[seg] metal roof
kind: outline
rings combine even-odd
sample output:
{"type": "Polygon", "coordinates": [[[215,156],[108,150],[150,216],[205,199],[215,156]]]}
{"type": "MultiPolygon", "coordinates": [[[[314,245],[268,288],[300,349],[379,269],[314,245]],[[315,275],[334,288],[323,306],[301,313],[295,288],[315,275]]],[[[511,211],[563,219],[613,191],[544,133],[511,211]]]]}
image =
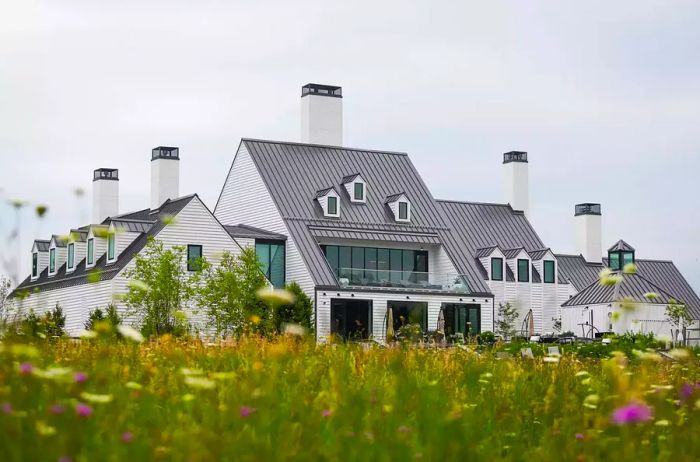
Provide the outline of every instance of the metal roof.
{"type": "Polygon", "coordinates": [[[358,230],[348,229],[321,228],[309,226],[309,229],[314,236],[319,238],[349,239],[400,242],[420,244],[441,244],[440,237],[436,234],[406,233],[400,233],[396,231],[387,232],[381,231],[358,230]]]}
{"type": "Polygon", "coordinates": [[[52,235],[52,240],[55,240],[56,246],[57,247],[66,247],[68,239],[68,237],[66,236],[52,235]]]}
{"type": "Polygon", "coordinates": [[[333,191],[337,193],[337,192],[334,187],[328,187],[317,191],[315,195],[315,198],[318,198],[326,196],[329,192],[333,191]]]}
{"type": "Polygon", "coordinates": [[[237,225],[224,225],[225,230],[234,238],[249,238],[256,239],[279,240],[286,240],[287,236],[247,225],[241,224],[237,225]]]}
{"type": "Polygon", "coordinates": [[[385,203],[389,204],[396,201],[402,197],[403,196],[405,196],[405,193],[401,192],[402,193],[398,193],[387,196],[385,200],[385,203]]]}
{"type": "Polygon", "coordinates": [[[49,252],[50,242],[49,240],[38,240],[38,239],[33,242],[37,245],[37,250],[41,252],[49,252]]]}
{"type": "Polygon", "coordinates": [[[498,247],[494,245],[495,246],[491,246],[483,248],[476,249],[475,256],[477,258],[482,258],[487,257],[493,253],[498,247]]]}
{"type": "Polygon", "coordinates": [[[580,255],[572,255],[556,254],[559,272],[559,278],[561,282],[567,282],[571,284],[575,290],[580,291],[584,289],[594,281],[598,281],[600,272],[604,269],[603,263],[592,263],[588,262],[580,255]]]}
{"type": "Polygon", "coordinates": [[[597,280],[586,288],[565,302],[562,306],[566,307],[571,306],[575,306],[610,303],[617,302],[627,299],[639,303],[648,303],[667,304],[673,299],[679,300],[639,274],[622,274],[622,280],[619,284],[603,286],[597,280]],[[652,293],[657,295],[658,297],[651,299],[645,296],[652,293]]]}
{"type": "Polygon", "coordinates": [[[146,232],[152,227],[155,222],[154,220],[140,220],[119,218],[117,219],[111,219],[110,221],[115,227],[115,228],[130,232],[146,232]]]}
{"type": "Polygon", "coordinates": [[[360,175],[359,173],[355,173],[355,174],[348,175],[342,178],[340,183],[342,184],[346,184],[351,182],[355,180],[360,175]]]}
{"type": "Polygon", "coordinates": [[[552,250],[548,248],[544,249],[535,250],[528,252],[529,255],[532,260],[539,260],[543,259],[546,254],[552,250]]]}
{"type": "Polygon", "coordinates": [[[632,252],[636,250],[628,244],[623,240],[619,240],[618,242],[609,249],[608,250],[609,252],[620,251],[630,251],[632,252]]]}
{"type": "Polygon", "coordinates": [[[504,256],[508,259],[513,259],[517,257],[521,252],[525,250],[523,247],[518,247],[516,248],[508,249],[504,249],[503,252],[504,256]]]}

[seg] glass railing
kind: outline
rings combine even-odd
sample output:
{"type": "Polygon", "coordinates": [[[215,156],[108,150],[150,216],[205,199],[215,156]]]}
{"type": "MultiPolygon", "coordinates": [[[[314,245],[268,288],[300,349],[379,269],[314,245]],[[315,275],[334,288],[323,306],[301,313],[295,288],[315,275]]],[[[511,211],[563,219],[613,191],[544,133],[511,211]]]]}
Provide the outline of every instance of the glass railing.
{"type": "Polygon", "coordinates": [[[395,288],[418,289],[429,291],[441,291],[459,293],[469,293],[469,287],[465,276],[453,273],[440,273],[409,271],[379,270],[344,268],[337,268],[336,273],[337,279],[340,286],[351,286],[381,288],[395,288]]]}

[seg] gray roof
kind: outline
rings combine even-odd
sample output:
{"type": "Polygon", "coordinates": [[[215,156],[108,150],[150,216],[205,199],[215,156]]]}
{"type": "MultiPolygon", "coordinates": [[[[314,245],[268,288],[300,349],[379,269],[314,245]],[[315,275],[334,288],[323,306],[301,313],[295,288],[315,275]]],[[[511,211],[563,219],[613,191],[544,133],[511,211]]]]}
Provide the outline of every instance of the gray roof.
{"type": "Polygon", "coordinates": [[[346,184],[351,182],[355,180],[360,175],[359,173],[355,173],[355,174],[348,175],[342,178],[341,180],[341,184],[346,184]]]}
{"type": "Polygon", "coordinates": [[[635,249],[628,244],[623,240],[620,240],[608,250],[609,252],[618,251],[635,251],[635,249]]]}
{"type": "Polygon", "coordinates": [[[440,237],[436,234],[410,233],[400,233],[396,231],[375,231],[335,228],[321,227],[323,228],[309,226],[310,231],[316,238],[351,239],[399,242],[422,244],[441,244],[440,237]]]}
{"type": "Polygon", "coordinates": [[[67,239],[68,240],[66,236],[52,235],[52,239],[56,241],[56,247],[66,247],[67,243],[67,239]]]}
{"type": "Polygon", "coordinates": [[[619,284],[603,286],[597,280],[586,288],[565,302],[562,306],[566,307],[571,306],[575,306],[610,303],[621,301],[624,299],[639,303],[650,303],[667,304],[675,297],[642,276],[638,274],[622,274],[622,280],[619,284]],[[655,298],[647,298],[645,295],[654,293],[658,296],[655,298]]]}
{"type": "Polygon", "coordinates": [[[49,252],[50,242],[49,240],[38,240],[38,239],[33,242],[37,245],[37,250],[41,252],[49,252]]]}
{"type": "Polygon", "coordinates": [[[551,249],[547,248],[545,249],[533,250],[529,252],[529,256],[530,256],[532,260],[541,260],[551,249]]]}
{"type": "MultiPolygon", "coordinates": [[[[672,261],[644,259],[636,259],[637,274],[688,307],[689,311],[694,319],[700,319],[700,298],[672,261]]],[[[582,291],[599,280],[599,274],[608,264],[607,259],[603,259],[603,263],[588,263],[582,256],[562,255],[556,255],[559,265],[559,273],[561,280],[570,281],[576,290],[582,291]]]]}
{"type": "Polygon", "coordinates": [[[426,228],[434,230],[452,257],[458,272],[467,275],[473,293],[489,293],[488,288],[474,259],[456,259],[450,249],[458,244],[451,235],[442,212],[419,174],[405,153],[390,152],[284,142],[243,139],[244,144],[288,227],[291,236],[300,248],[301,254],[317,286],[336,286],[337,282],[309,226],[335,222],[345,225],[351,224],[355,230],[370,230],[379,225],[386,227],[396,224],[392,213],[385,205],[385,198],[402,190],[412,202],[411,223],[403,225],[406,230],[417,233],[426,228]],[[349,172],[362,172],[362,177],[372,192],[363,204],[353,204],[347,195],[340,195],[341,217],[327,220],[312,199],[315,192],[334,186],[339,186],[349,172]]]}
{"type": "Polygon", "coordinates": [[[475,256],[477,258],[482,258],[487,257],[493,253],[498,247],[494,245],[488,247],[476,249],[475,256]]]}
{"type": "Polygon", "coordinates": [[[77,229],[71,229],[70,233],[70,237],[74,240],[78,242],[85,242],[88,234],[89,226],[85,226],[77,229]]]}
{"type": "Polygon", "coordinates": [[[101,256],[96,262],[94,268],[86,269],[86,259],[84,258],[76,265],[76,269],[70,273],[66,273],[66,263],[62,265],[54,276],[48,278],[48,268],[44,269],[37,279],[33,282],[29,276],[13,291],[12,296],[25,291],[29,292],[50,290],[84,284],[88,283],[88,274],[92,272],[99,275],[101,281],[113,279],[147,243],[148,237],[156,235],[165,225],[169,221],[165,218],[177,215],[197,194],[173,200],[167,200],[158,210],[150,211],[148,215],[153,223],[149,230],[140,234],[118,257],[117,262],[107,265],[106,261],[106,254],[101,256]]]}
{"type": "Polygon", "coordinates": [[[517,257],[524,249],[523,247],[517,247],[519,248],[505,249],[503,251],[504,256],[508,259],[512,259],[517,257]]]}
{"type": "Polygon", "coordinates": [[[318,198],[326,196],[329,192],[333,191],[337,193],[337,192],[334,187],[328,187],[317,191],[315,195],[315,198],[318,198]]]}
{"type": "Polygon", "coordinates": [[[138,233],[146,232],[152,227],[155,222],[154,220],[140,220],[124,218],[114,218],[109,220],[115,227],[115,228],[130,232],[140,232],[138,233]]]}
{"type": "Polygon", "coordinates": [[[403,192],[399,193],[392,194],[386,197],[385,202],[386,203],[388,204],[396,201],[405,195],[408,196],[403,192]]]}
{"type": "Polygon", "coordinates": [[[242,224],[237,225],[224,225],[225,230],[234,238],[248,238],[255,239],[278,240],[286,240],[287,238],[285,235],[242,224]]]}

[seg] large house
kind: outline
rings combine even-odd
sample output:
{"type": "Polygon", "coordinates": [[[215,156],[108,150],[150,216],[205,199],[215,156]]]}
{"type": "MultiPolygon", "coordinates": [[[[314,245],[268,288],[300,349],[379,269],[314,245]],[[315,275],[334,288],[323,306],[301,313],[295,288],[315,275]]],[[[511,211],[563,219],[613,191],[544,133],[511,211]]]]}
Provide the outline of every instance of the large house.
{"type": "Polygon", "coordinates": [[[671,335],[664,309],[673,299],[686,305],[694,320],[700,320],[700,299],[672,262],[637,259],[634,249],[620,240],[603,259],[600,203],[575,205],[580,255],[560,255],[545,245],[529,222],[528,153],[516,151],[503,154],[504,183],[508,204],[493,204],[435,199],[405,153],[343,147],[341,87],[309,84],[301,89],[301,142],[281,142],[243,138],[239,145],[212,215],[196,195],[178,199],[178,148],[155,148],[152,155],[151,208],[130,214],[118,214],[117,170],[95,170],[93,224],[74,230],[69,241],[55,236],[49,241],[34,242],[32,275],[19,286],[33,294],[20,302],[25,308],[42,310],[59,301],[67,312],[71,333],[81,326],[89,310],[110,302],[119,303],[117,295],[127,289],[123,273],[150,235],[169,245],[188,245],[188,255],[203,255],[214,262],[224,249],[233,252],[245,246],[255,246],[265,274],[275,287],[296,281],[314,302],[316,330],[320,342],[330,335],[384,341],[390,317],[396,329],[406,323],[418,323],[425,332],[443,328],[448,333],[472,334],[493,330],[499,306],[509,302],[519,309],[518,330],[550,333],[561,320],[562,329],[590,337],[603,332],[643,331],[671,335]],[[638,272],[623,275],[621,283],[611,288],[598,285],[599,273],[606,267],[621,274],[626,263],[636,263],[638,272]],[[623,300],[639,303],[634,315],[613,316],[623,300]],[[87,284],[86,272],[92,264],[102,270],[99,284],[87,284]],[[121,230],[114,243],[100,236],[102,230],[121,230]],[[162,217],[176,216],[172,224],[162,217]]]}

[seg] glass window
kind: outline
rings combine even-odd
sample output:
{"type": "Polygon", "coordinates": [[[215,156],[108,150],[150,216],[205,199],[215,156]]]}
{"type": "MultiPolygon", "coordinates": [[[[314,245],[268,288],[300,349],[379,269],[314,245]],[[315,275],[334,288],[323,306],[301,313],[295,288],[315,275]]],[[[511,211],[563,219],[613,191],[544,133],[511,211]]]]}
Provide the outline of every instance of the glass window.
{"type": "Polygon", "coordinates": [[[94,240],[95,239],[91,238],[87,240],[87,263],[88,265],[92,265],[94,261],[94,240]]]}
{"type": "MultiPolygon", "coordinates": [[[[285,246],[284,242],[274,241],[256,241],[256,254],[261,265],[261,269],[272,285],[276,288],[283,288],[285,284],[285,246]]],[[[337,247],[334,246],[333,253],[337,254],[337,247]]]]}
{"type": "Polygon", "coordinates": [[[388,308],[392,310],[393,324],[395,332],[399,330],[403,326],[411,324],[420,324],[422,333],[427,331],[427,316],[428,306],[427,302],[392,301],[388,301],[388,308]]]}
{"type": "Polygon", "coordinates": [[[49,272],[54,273],[56,269],[56,250],[57,249],[54,248],[50,249],[50,253],[49,272]]]}
{"type": "Polygon", "coordinates": [[[364,184],[360,182],[356,182],[358,183],[354,183],[354,200],[359,201],[363,201],[364,199],[364,184]]]}
{"type": "Polygon", "coordinates": [[[415,276],[416,282],[428,282],[429,278],[428,269],[428,251],[416,251],[415,254],[416,261],[415,268],[415,276]]]}
{"type": "Polygon", "coordinates": [[[390,278],[391,283],[399,283],[402,279],[402,251],[397,249],[390,249],[390,271],[391,269],[390,278]]]}
{"type": "Polygon", "coordinates": [[[364,247],[352,247],[352,281],[356,283],[361,282],[364,278],[365,256],[365,251],[364,247]]]}
{"type": "Polygon", "coordinates": [[[114,233],[110,233],[108,237],[108,260],[113,260],[115,259],[116,247],[116,236],[114,233]]]}
{"type": "Polygon", "coordinates": [[[491,258],[491,279],[495,281],[503,281],[503,258],[491,258]]]}
{"type": "Polygon", "coordinates": [[[327,199],[327,203],[328,213],[330,215],[337,215],[338,213],[337,206],[338,208],[337,199],[337,198],[333,196],[329,196],[327,199]]]}
{"type": "Polygon", "coordinates": [[[621,269],[620,263],[620,254],[616,252],[614,253],[610,252],[612,253],[609,253],[609,265],[610,269],[616,271],[621,269]]]}
{"type": "Polygon", "coordinates": [[[32,254],[32,277],[37,277],[38,275],[38,252],[37,254],[36,252],[32,254]]]}
{"type": "Polygon", "coordinates": [[[202,268],[202,245],[187,245],[187,271],[200,271],[202,268]]]}
{"type": "Polygon", "coordinates": [[[377,257],[378,249],[374,248],[366,248],[365,251],[365,277],[369,283],[374,283],[378,280],[377,275],[377,257]]]}
{"type": "Polygon", "coordinates": [[[543,262],[544,268],[544,283],[555,283],[555,262],[553,261],[546,260],[543,262]]]}
{"type": "Polygon", "coordinates": [[[402,220],[408,220],[408,203],[403,201],[402,201],[400,202],[399,203],[399,219],[402,220]]]}
{"type": "Polygon", "coordinates": [[[346,246],[340,246],[339,249],[339,277],[346,278],[350,279],[350,270],[352,266],[351,259],[352,261],[351,248],[346,246]]]}
{"type": "Polygon", "coordinates": [[[529,268],[530,264],[528,259],[518,259],[517,264],[518,282],[529,282],[529,268]]]}
{"type": "Polygon", "coordinates": [[[622,255],[623,260],[622,263],[622,267],[624,270],[624,267],[628,264],[634,263],[634,253],[632,252],[624,252],[622,255]]]}
{"type": "Polygon", "coordinates": [[[390,250],[381,248],[377,250],[377,262],[378,276],[379,282],[388,282],[390,279],[390,250]]]}
{"type": "Polygon", "coordinates": [[[71,270],[74,266],[74,256],[75,258],[74,251],[74,243],[70,243],[68,246],[68,253],[67,262],[68,260],[67,267],[71,270]]]}

